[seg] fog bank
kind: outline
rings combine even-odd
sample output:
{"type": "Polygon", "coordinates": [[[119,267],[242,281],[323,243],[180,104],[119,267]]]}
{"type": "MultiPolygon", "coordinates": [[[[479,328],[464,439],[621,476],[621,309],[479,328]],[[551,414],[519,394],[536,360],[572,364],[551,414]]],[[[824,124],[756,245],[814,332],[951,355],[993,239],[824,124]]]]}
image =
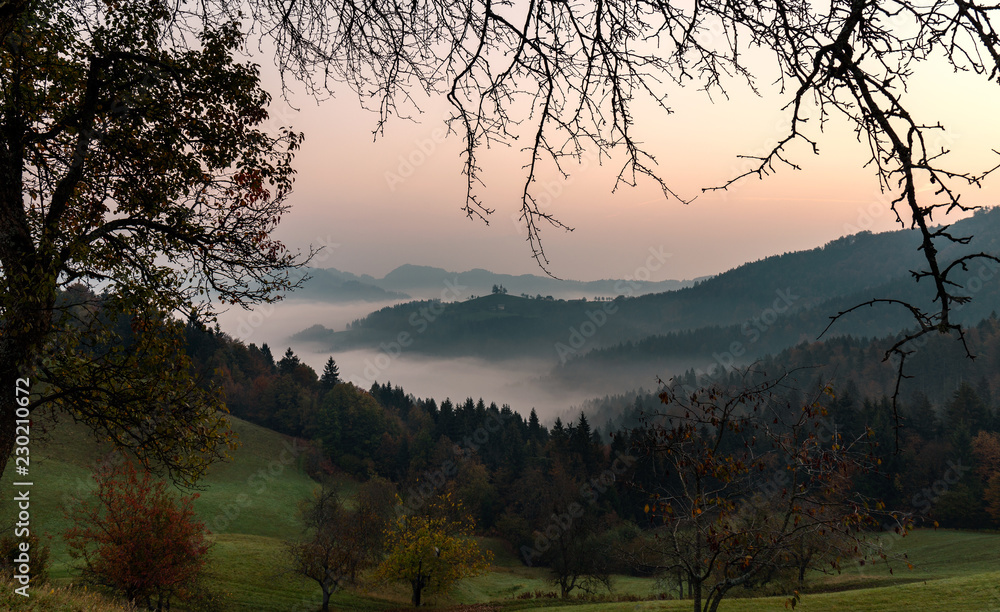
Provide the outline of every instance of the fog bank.
{"type": "MultiPolygon", "coordinates": [[[[406,350],[393,354],[376,349],[365,349],[331,352],[320,344],[292,341],[290,336],[316,323],[335,330],[343,330],[348,323],[380,308],[401,302],[332,304],[294,300],[256,306],[252,311],[235,308],[219,315],[219,324],[222,331],[248,344],[268,344],[276,360],[280,358],[289,346],[303,362],[320,373],[329,357],[334,357],[342,378],[366,389],[376,382],[401,386],[408,394],[423,398],[433,398],[439,403],[446,398],[459,403],[468,397],[506,405],[526,416],[534,407],[543,421],[550,422],[594,395],[593,389],[582,390],[560,389],[541,379],[554,364],[540,360],[521,359],[495,362],[476,358],[437,358],[406,350]]],[[[613,393],[624,389],[610,388],[604,392],[613,393]]]]}

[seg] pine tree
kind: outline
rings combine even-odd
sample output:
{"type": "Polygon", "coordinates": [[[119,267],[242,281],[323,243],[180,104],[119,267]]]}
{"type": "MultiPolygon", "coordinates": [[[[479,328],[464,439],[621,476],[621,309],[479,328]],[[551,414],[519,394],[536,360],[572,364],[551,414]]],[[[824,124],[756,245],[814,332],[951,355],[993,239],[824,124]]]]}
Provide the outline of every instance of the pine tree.
{"type": "Polygon", "coordinates": [[[541,442],[544,436],[543,435],[542,430],[536,410],[532,407],[528,422],[528,427],[529,439],[541,442]]]}
{"type": "Polygon", "coordinates": [[[290,347],[289,347],[283,357],[278,363],[278,369],[280,374],[291,374],[301,363],[300,359],[296,356],[290,347]]]}
{"type": "Polygon", "coordinates": [[[929,399],[925,393],[920,392],[915,395],[912,403],[912,407],[908,410],[906,425],[917,433],[926,440],[934,438],[938,433],[938,424],[934,409],[929,399]]]}
{"type": "Polygon", "coordinates": [[[560,448],[566,440],[568,435],[567,430],[562,421],[558,416],[550,432],[550,436],[556,447],[556,448],[560,448]]]}
{"type": "Polygon", "coordinates": [[[341,381],[339,377],[339,369],[332,357],[329,357],[325,365],[320,381],[320,387],[323,392],[328,391],[341,381]]]}
{"type": "Polygon", "coordinates": [[[273,370],[275,366],[275,361],[272,353],[267,343],[263,343],[260,350],[265,359],[268,364],[273,370]]]}
{"type": "Polygon", "coordinates": [[[947,405],[946,410],[947,426],[954,427],[965,425],[968,429],[970,435],[974,435],[980,430],[989,425],[989,417],[987,408],[973,386],[967,382],[962,382],[947,405]]]}

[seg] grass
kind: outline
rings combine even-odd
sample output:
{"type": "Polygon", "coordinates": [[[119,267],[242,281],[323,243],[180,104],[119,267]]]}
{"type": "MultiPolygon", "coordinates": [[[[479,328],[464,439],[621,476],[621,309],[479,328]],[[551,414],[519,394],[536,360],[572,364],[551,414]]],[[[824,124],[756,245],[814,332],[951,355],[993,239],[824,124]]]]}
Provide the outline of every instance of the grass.
{"type": "Polygon", "coordinates": [[[11,612],[136,612],[135,608],[129,603],[92,591],[77,587],[45,585],[31,587],[30,597],[26,598],[15,593],[14,589],[20,585],[9,580],[0,579],[0,610],[11,612]]]}
{"type": "MultiPolygon", "coordinates": [[[[885,565],[853,566],[834,576],[815,574],[810,577],[810,591],[803,594],[795,609],[816,612],[863,610],[873,612],[939,612],[943,610],[1000,612],[1000,534],[946,530],[916,530],[906,537],[886,536],[889,552],[901,558],[892,563],[892,574],[885,565]],[[913,564],[913,569],[907,569],[906,560],[913,564]]],[[[576,612],[627,612],[645,610],[684,611],[693,609],[691,600],[588,603],[584,598],[566,602],[548,600],[508,601],[501,602],[503,610],[564,610],[576,612]]],[[[788,596],[724,600],[719,608],[725,612],[756,612],[784,610],[788,596]]],[[[642,598],[654,597],[659,590],[654,579],[615,577],[615,593],[619,595],[635,595],[642,598]]],[[[495,575],[507,570],[498,567],[488,581],[499,588],[503,581],[495,575]]],[[[531,590],[535,581],[525,580],[525,590],[531,590]]],[[[553,590],[549,583],[541,591],[553,590]]]]}
{"type": "MultiPolygon", "coordinates": [[[[863,610],[867,612],[905,612],[980,611],[1000,611],[1000,571],[966,576],[916,582],[911,584],[806,595],[796,605],[795,610],[809,612],[842,612],[863,610]]],[[[546,611],[564,610],[573,612],[682,611],[692,610],[692,601],[683,601],[602,603],[544,607],[546,611]]],[[[724,600],[718,609],[724,612],[768,612],[786,609],[787,597],[768,597],[764,598],[724,600]]],[[[528,607],[522,610],[541,609],[528,607]]]]}
{"type": "MultiPolygon", "coordinates": [[[[300,534],[296,516],[299,501],[307,498],[316,484],[299,468],[302,448],[280,434],[234,418],[231,425],[243,445],[234,452],[233,461],[215,465],[199,486],[204,487],[194,505],[197,515],[213,533],[233,533],[266,536],[278,539],[295,537],[300,534]]],[[[34,440],[31,447],[31,529],[52,546],[51,578],[56,582],[70,580],[74,576],[73,567],[61,535],[70,525],[64,514],[74,503],[74,497],[86,496],[95,487],[90,473],[102,456],[102,447],[84,427],[68,422],[59,424],[49,432],[48,439],[34,440]]],[[[0,525],[8,525],[13,514],[12,505],[5,494],[0,500],[0,525]]],[[[192,491],[178,491],[189,495],[192,491]]]]}

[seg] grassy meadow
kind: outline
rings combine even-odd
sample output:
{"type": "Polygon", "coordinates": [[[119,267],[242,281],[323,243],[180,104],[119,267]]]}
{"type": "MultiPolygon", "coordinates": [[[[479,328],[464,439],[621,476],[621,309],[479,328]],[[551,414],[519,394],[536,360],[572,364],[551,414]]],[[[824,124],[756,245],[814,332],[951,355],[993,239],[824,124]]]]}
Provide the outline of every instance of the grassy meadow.
{"type": "MultiPolygon", "coordinates": [[[[231,462],[214,466],[195,502],[195,510],[211,531],[212,544],[206,586],[221,610],[309,612],[318,609],[321,596],[318,585],[285,571],[283,542],[300,534],[296,519],[297,503],[308,496],[315,485],[301,470],[302,449],[284,436],[234,418],[233,427],[242,443],[231,462]]],[[[905,537],[888,536],[893,555],[906,555],[912,570],[902,561],[893,563],[892,573],[883,565],[850,568],[837,575],[812,575],[796,609],[810,611],[868,610],[877,611],[1000,610],[1000,533],[919,530],[905,537]]],[[[52,545],[51,585],[33,585],[30,601],[12,594],[10,585],[0,583],[0,610],[76,611],[131,610],[129,604],[69,586],[77,575],[60,534],[69,526],[64,513],[76,496],[91,490],[90,469],[101,456],[92,436],[79,426],[63,423],[53,429],[47,439],[32,443],[32,529],[52,545]]],[[[556,594],[545,569],[525,567],[499,540],[487,538],[481,544],[495,553],[492,573],[461,582],[449,595],[430,596],[429,603],[437,608],[488,610],[570,609],[577,611],[690,610],[691,601],[655,600],[666,588],[652,578],[614,577],[614,596],[638,598],[645,601],[588,601],[584,598],[561,601],[554,597],[517,598],[526,593],[556,594]]],[[[410,593],[404,584],[335,594],[330,604],[337,610],[390,610],[406,608],[410,593]]],[[[721,610],[750,612],[785,609],[787,596],[725,600],[721,610]]],[[[6,500],[0,510],[5,521],[12,509],[6,500]]],[[[344,482],[345,493],[353,490],[353,483],[344,482]]]]}

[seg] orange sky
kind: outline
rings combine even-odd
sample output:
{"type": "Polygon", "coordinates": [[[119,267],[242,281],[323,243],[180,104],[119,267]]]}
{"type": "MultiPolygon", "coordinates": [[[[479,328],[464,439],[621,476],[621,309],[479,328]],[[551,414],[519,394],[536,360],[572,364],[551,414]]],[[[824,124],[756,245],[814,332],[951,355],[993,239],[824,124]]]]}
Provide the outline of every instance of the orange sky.
{"type": "MultiPolygon", "coordinates": [[[[810,248],[859,229],[881,231],[898,228],[871,171],[862,167],[870,155],[841,120],[829,123],[825,133],[812,132],[820,144],[820,157],[799,146],[794,159],[803,170],[784,168],[766,180],[746,179],[726,193],[700,194],[700,188],[718,184],[742,169],[738,154],[756,154],[785,133],[780,108],[789,97],[763,87],[763,99],[750,96],[745,87],[734,86],[731,100],[712,103],[702,92],[680,89],[667,101],[677,112],[672,115],[642,113],[637,131],[657,158],[664,180],[684,197],[699,196],[689,206],[665,200],[651,180],[611,193],[620,160],[602,167],[590,162],[585,169],[569,167],[571,179],[550,182],[551,202],[547,208],[576,230],[570,234],[552,228],[543,234],[554,275],[584,280],[627,277],[643,264],[651,246],[673,254],[666,265],[653,273],[653,280],[709,275],[772,254],[810,248]]],[[[419,124],[395,119],[388,124],[385,136],[373,141],[376,116],[361,110],[357,98],[347,90],[319,105],[303,95],[292,100],[302,111],[291,110],[277,95],[271,111],[274,125],[292,125],[307,135],[296,161],[298,173],[291,211],[277,233],[290,247],[305,248],[308,243],[334,245],[314,265],[379,276],[404,263],[431,265],[458,271],[478,267],[506,273],[541,273],[530,255],[523,231],[515,222],[526,157],[515,148],[482,152],[485,202],[497,209],[489,226],[463,216],[464,183],[458,137],[442,138],[444,105],[429,105],[419,124]],[[403,160],[414,162],[411,173],[403,160]]],[[[978,172],[1000,161],[990,148],[1000,149],[999,91],[984,80],[930,66],[911,82],[910,96],[927,123],[941,122],[948,128],[940,143],[954,150],[954,163],[978,172]]],[[[963,201],[1000,205],[1000,173],[982,191],[967,190],[963,201]]],[[[277,93],[272,68],[265,65],[266,87],[277,93]]]]}

